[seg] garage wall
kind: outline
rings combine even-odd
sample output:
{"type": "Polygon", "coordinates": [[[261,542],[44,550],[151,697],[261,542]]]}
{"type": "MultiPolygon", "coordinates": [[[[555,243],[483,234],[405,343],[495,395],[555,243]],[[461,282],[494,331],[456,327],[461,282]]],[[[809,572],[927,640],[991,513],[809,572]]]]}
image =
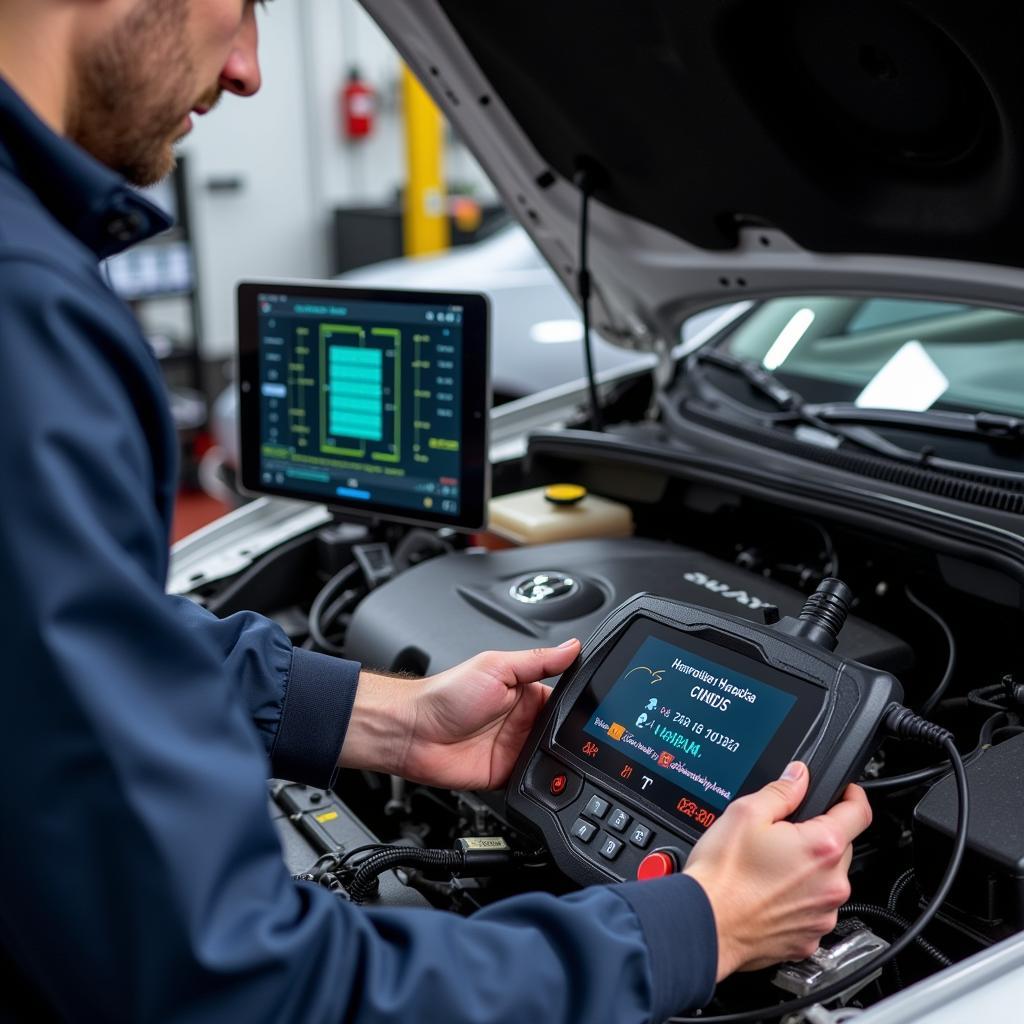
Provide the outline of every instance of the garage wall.
{"type": "MultiPolygon", "coordinates": [[[[302,0],[296,3],[274,4],[261,13],[261,57],[264,85],[253,99],[226,97],[216,112],[200,120],[181,148],[188,156],[194,230],[203,306],[201,355],[208,360],[220,360],[233,353],[235,333],[234,288],[238,280],[249,277],[322,277],[328,270],[328,244],[332,210],[339,205],[376,205],[391,202],[404,179],[404,139],[399,107],[400,60],[388,41],[354,0],[302,0]],[[377,89],[381,111],[374,136],[355,144],[341,139],[337,97],[352,65],[377,89]]],[[[488,180],[465,148],[452,138],[448,150],[448,180],[465,184],[485,201],[495,195],[488,180]]]]}

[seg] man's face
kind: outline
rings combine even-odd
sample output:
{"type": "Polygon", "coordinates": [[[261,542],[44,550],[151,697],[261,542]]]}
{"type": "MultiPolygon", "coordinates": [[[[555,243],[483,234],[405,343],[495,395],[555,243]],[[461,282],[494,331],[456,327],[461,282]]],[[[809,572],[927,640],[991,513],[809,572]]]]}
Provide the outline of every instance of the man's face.
{"type": "Polygon", "coordinates": [[[88,35],[75,55],[75,93],[67,121],[67,135],[102,162],[138,185],[148,185],[166,176],[174,166],[173,143],[191,129],[191,112],[203,114],[214,106],[224,91],[251,96],[260,86],[254,0],[111,0],[112,23],[88,35]]]}

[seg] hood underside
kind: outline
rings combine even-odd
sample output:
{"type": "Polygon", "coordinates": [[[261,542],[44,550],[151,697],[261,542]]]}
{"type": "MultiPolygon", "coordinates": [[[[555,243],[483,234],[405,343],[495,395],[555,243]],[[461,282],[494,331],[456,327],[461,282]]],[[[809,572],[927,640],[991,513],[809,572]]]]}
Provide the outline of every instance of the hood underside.
{"type": "Polygon", "coordinates": [[[1021,67],[1024,8],[998,0],[788,0],[633,0],[629,5],[606,0],[362,0],[452,120],[553,267],[573,291],[580,197],[572,179],[582,165],[592,169],[595,183],[590,246],[599,328],[608,338],[641,348],[673,343],[683,314],[734,299],[789,293],[897,294],[978,302],[1018,309],[1024,306],[1024,79],[1021,67]]]}

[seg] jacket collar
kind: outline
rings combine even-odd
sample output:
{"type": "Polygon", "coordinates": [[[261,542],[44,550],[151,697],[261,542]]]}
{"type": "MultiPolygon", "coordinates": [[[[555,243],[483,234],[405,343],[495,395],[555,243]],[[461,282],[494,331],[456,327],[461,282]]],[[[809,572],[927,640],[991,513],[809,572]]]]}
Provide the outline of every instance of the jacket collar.
{"type": "Polygon", "coordinates": [[[105,259],[170,227],[172,222],[163,211],[143,198],[119,176],[69,140],[54,133],[28,106],[7,82],[0,76],[0,167],[5,167],[29,188],[59,223],[95,253],[98,259],[105,259]]]}

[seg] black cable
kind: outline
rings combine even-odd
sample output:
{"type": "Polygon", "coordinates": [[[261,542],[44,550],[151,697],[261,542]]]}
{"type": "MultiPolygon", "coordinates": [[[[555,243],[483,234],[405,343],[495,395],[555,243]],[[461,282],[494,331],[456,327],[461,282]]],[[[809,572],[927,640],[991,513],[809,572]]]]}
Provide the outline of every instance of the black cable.
{"type": "Polygon", "coordinates": [[[898,913],[899,900],[906,889],[915,878],[915,872],[913,868],[909,868],[898,877],[891,888],[887,900],[887,909],[892,912],[898,913]]]}
{"type": "Polygon", "coordinates": [[[330,635],[334,630],[336,626],[343,626],[347,629],[351,616],[346,614],[363,595],[364,591],[360,588],[350,588],[341,594],[337,599],[330,603],[326,609],[318,619],[318,628],[321,635],[330,641],[330,635]]]}
{"type": "MultiPolygon", "coordinates": [[[[910,928],[910,921],[890,909],[872,904],[860,903],[849,903],[839,909],[839,915],[843,917],[852,916],[856,917],[873,918],[886,922],[904,931],[910,928]]],[[[952,966],[952,960],[938,949],[922,936],[918,935],[914,940],[916,945],[943,967],[952,966]]]]}
{"type": "Polygon", "coordinates": [[[932,920],[947,897],[962,862],[968,835],[969,809],[969,791],[965,767],[950,731],[928,722],[902,706],[893,705],[886,717],[886,724],[892,733],[901,738],[921,740],[943,748],[953,767],[958,797],[958,811],[953,849],[944,874],[932,899],[908,929],[887,948],[842,979],[806,996],[767,1007],[727,1014],[668,1018],[674,1024],[706,1024],[711,1021],[721,1024],[750,1024],[765,1020],[774,1020],[801,1009],[836,998],[871,976],[880,967],[891,962],[912,944],[932,920]]]}
{"type": "Polygon", "coordinates": [[[393,847],[370,855],[360,863],[347,889],[354,902],[362,903],[377,892],[379,875],[395,867],[423,867],[444,870],[456,871],[464,865],[464,856],[461,851],[455,850],[422,849],[413,847],[393,847]]]}
{"type": "Polygon", "coordinates": [[[338,656],[344,656],[343,650],[325,637],[321,624],[321,618],[328,604],[333,601],[337,593],[349,583],[360,571],[358,564],[353,562],[343,568],[328,581],[316,596],[309,613],[309,632],[318,648],[325,652],[338,656]]]}
{"type": "MultiPolygon", "coordinates": [[[[899,912],[899,900],[905,890],[915,878],[914,868],[910,868],[897,878],[890,890],[887,901],[887,909],[894,914],[899,912]]],[[[901,969],[898,961],[893,961],[891,965],[893,979],[895,983],[897,991],[901,990],[905,987],[901,969]]]]}
{"type": "MultiPolygon", "coordinates": [[[[893,776],[859,780],[858,785],[870,792],[891,789],[903,788],[935,781],[950,772],[949,765],[944,763],[893,776]]],[[[987,718],[979,731],[978,743],[973,750],[963,756],[964,765],[971,765],[993,742],[995,733],[1000,729],[999,722],[1005,720],[1007,727],[1013,727],[1009,721],[1010,716],[1004,711],[1000,711],[987,718]]]]}
{"type": "Polygon", "coordinates": [[[827,562],[822,571],[824,577],[839,577],[839,561],[831,535],[823,526],[812,519],[801,517],[800,521],[805,523],[818,532],[824,543],[827,562]]]}
{"type": "Polygon", "coordinates": [[[993,735],[993,742],[998,743],[1019,735],[1024,731],[1024,726],[1018,725],[1007,725],[994,730],[993,735]]]}
{"type": "Polygon", "coordinates": [[[979,731],[978,744],[978,749],[992,745],[993,741],[994,735],[998,729],[1013,722],[1011,716],[1007,711],[998,711],[986,718],[979,731]]]}
{"type": "Polygon", "coordinates": [[[311,866],[298,873],[293,874],[293,879],[297,881],[301,880],[306,881],[318,881],[321,874],[325,871],[336,868],[338,855],[336,851],[328,851],[318,857],[311,866]]]}
{"type": "Polygon", "coordinates": [[[378,852],[383,850],[392,848],[391,844],[381,843],[372,843],[359,846],[348,851],[344,855],[338,862],[337,869],[339,870],[345,866],[352,858],[361,853],[366,853],[370,851],[378,852]]]}
{"type": "Polygon", "coordinates": [[[580,212],[577,286],[581,304],[584,354],[588,388],[592,430],[600,432],[604,429],[603,417],[598,397],[591,334],[591,278],[588,263],[589,221],[589,205],[593,187],[592,176],[587,169],[579,169],[574,180],[581,192],[581,207],[580,212]]]}
{"type": "Polygon", "coordinates": [[[336,621],[341,613],[345,611],[352,602],[357,600],[363,593],[362,587],[350,587],[328,605],[321,618],[320,624],[323,633],[336,621]]]}
{"type": "Polygon", "coordinates": [[[437,532],[420,529],[413,529],[402,538],[395,548],[393,560],[398,571],[403,571],[431,557],[452,552],[455,548],[451,543],[439,536],[437,532]],[[420,558],[413,558],[417,554],[421,554],[420,558]]]}
{"type": "Polygon", "coordinates": [[[975,706],[1004,713],[1007,709],[1005,705],[990,698],[1005,696],[1005,689],[1002,684],[993,684],[988,686],[978,688],[970,691],[967,696],[968,704],[975,706]]]}
{"type": "Polygon", "coordinates": [[[407,846],[393,846],[371,854],[360,863],[348,887],[349,894],[354,902],[363,902],[377,891],[377,878],[384,872],[399,866],[427,868],[457,875],[471,874],[475,876],[490,875],[516,865],[528,865],[543,855],[543,851],[500,849],[425,849],[407,846]]]}
{"type": "MultiPolygon", "coordinates": [[[[935,781],[949,773],[950,769],[949,765],[945,763],[893,776],[859,780],[857,784],[869,792],[875,792],[884,790],[905,788],[935,781]]],[[[979,746],[963,757],[965,766],[971,764],[983,751],[983,747],[979,746]]]]}
{"type": "Polygon", "coordinates": [[[946,668],[940,682],[932,693],[920,706],[919,713],[926,716],[935,706],[942,697],[948,687],[954,673],[956,664],[956,644],[952,633],[947,623],[936,611],[915,595],[908,585],[904,589],[908,599],[914,606],[927,615],[939,626],[944,635],[948,651],[948,656],[946,668]]]}

